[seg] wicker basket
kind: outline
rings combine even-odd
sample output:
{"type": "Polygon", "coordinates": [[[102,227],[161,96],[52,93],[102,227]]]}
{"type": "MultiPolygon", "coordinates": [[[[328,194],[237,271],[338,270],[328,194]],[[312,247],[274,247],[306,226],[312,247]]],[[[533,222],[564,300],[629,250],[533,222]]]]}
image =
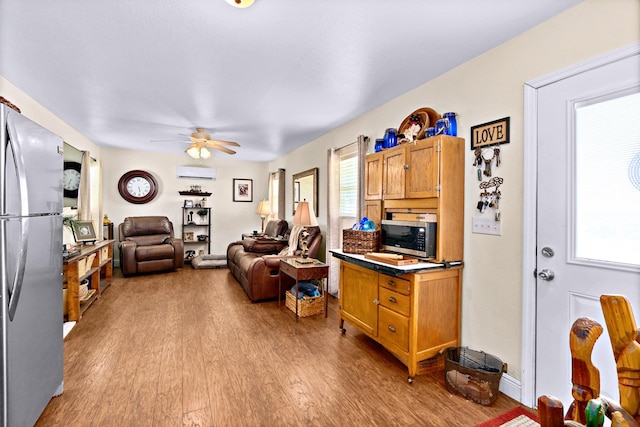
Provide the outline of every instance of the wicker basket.
{"type": "Polygon", "coordinates": [[[506,366],[499,358],[483,352],[472,350],[466,347],[452,347],[445,350],[445,378],[446,388],[452,393],[462,394],[466,398],[470,398],[475,402],[487,406],[492,405],[498,397],[500,380],[503,372],[506,371],[506,366]]]}
{"type": "Polygon", "coordinates": [[[348,229],[343,229],[343,252],[355,254],[365,254],[369,252],[377,252],[379,248],[380,237],[380,233],[378,230],[374,231],[364,231],[348,229]]]}
{"type": "MultiPolygon", "coordinates": [[[[322,313],[324,312],[324,294],[321,295],[316,297],[310,297],[306,295],[304,299],[298,300],[298,317],[306,317],[322,313]]],[[[296,299],[290,291],[286,291],[286,305],[289,309],[295,313],[296,309],[296,299]]]]}

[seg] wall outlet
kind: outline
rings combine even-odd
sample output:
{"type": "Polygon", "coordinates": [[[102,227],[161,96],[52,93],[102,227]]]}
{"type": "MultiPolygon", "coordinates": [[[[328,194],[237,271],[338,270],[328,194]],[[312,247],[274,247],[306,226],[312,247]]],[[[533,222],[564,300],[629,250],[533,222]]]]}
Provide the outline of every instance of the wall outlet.
{"type": "Polygon", "coordinates": [[[492,218],[482,217],[476,216],[472,218],[472,232],[478,234],[501,235],[501,221],[496,221],[492,218]]]}

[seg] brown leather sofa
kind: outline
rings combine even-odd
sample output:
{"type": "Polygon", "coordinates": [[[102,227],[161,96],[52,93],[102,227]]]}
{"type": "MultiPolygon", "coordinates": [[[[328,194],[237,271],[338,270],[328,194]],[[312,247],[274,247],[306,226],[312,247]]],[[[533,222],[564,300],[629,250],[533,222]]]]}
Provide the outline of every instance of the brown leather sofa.
{"type": "MultiPolygon", "coordinates": [[[[278,297],[279,279],[279,267],[280,259],[286,256],[277,255],[288,246],[287,242],[280,242],[269,239],[245,239],[241,241],[232,242],[227,249],[227,264],[231,273],[242,286],[250,300],[254,302],[278,297]]],[[[306,239],[309,250],[309,257],[316,258],[322,242],[322,235],[318,226],[306,227],[309,234],[306,239]]],[[[295,254],[299,256],[300,250],[298,249],[295,254]]],[[[289,237],[287,232],[284,237],[289,237]]],[[[283,293],[287,289],[282,289],[283,293]]]]}
{"type": "Polygon", "coordinates": [[[171,270],[183,267],[184,261],[184,244],[182,240],[174,237],[173,225],[166,216],[141,216],[137,217],[126,217],[118,227],[119,235],[120,266],[124,276],[140,273],[147,273],[171,270]]]}

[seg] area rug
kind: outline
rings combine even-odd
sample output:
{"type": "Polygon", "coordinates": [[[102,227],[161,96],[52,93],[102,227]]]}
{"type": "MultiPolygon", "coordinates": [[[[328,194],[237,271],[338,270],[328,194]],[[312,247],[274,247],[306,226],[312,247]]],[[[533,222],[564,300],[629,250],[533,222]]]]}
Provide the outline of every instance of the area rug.
{"type": "Polygon", "coordinates": [[[476,427],[539,427],[540,425],[536,417],[520,407],[516,407],[490,420],[477,425],[476,427]]]}

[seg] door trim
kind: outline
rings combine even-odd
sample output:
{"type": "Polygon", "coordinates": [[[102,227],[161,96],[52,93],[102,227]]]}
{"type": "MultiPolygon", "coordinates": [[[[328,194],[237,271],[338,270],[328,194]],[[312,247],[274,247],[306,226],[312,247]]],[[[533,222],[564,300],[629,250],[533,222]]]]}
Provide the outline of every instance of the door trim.
{"type": "Polygon", "coordinates": [[[537,218],[536,212],[537,190],[537,152],[538,148],[537,139],[537,89],[567,78],[640,53],[640,42],[635,42],[617,49],[526,82],[524,86],[524,127],[523,152],[524,158],[523,169],[523,241],[522,276],[522,338],[521,383],[522,387],[520,403],[533,408],[537,406],[537,398],[535,394],[535,372],[536,362],[535,358],[536,340],[536,280],[534,273],[536,266],[536,240],[537,232],[536,228],[537,218]]]}

